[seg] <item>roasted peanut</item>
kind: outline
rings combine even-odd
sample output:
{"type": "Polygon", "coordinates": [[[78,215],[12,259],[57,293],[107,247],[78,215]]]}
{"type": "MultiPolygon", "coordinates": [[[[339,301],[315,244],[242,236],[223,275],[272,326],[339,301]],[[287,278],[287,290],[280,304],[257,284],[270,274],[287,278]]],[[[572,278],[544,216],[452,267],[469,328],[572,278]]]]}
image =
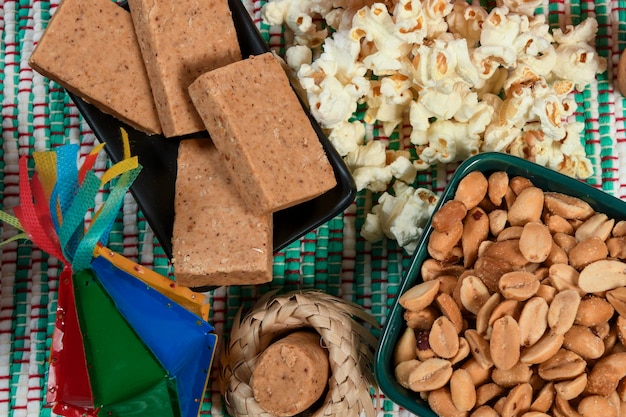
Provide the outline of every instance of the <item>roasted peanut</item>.
{"type": "Polygon", "coordinates": [[[512,178],[511,178],[509,182],[509,185],[515,194],[518,195],[525,189],[533,186],[533,183],[527,178],[520,176],[516,176],[512,178]]]}
{"type": "MultiPolygon", "coordinates": [[[[541,266],[539,264],[536,269],[533,272],[536,277],[540,282],[549,277],[549,267],[545,266],[541,266]]],[[[528,269],[526,270],[531,270],[529,269],[528,269]]]]}
{"type": "Polygon", "coordinates": [[[485,405],[483,405],[475,410],[471,415],[470,417],[500,417],[499,413],[492,408],[492,407],[485,405]]]}
{"type": "Polygon", "coordinates": [[[626,353],[614,353],[600,359],[593,367],[588,376],[588,381],[586,391],[591,394],[607,396],[616,389],[620,381],[626,374],[626,353]]]}
{"type": "Polygon", "coordinates": [[[439,309],[444,317],[448,318],[453,325],[455,330],[457,334],[461,333],[463,329],[464,323],[461,311],[458,305],[453,298],[453,297],[445,293],[441,293],[443,294],[438,295],[435,301],[439,309]]]}
{"type": "Polygon", "coordinates": [[[617,288],[626,286],[626,263],[620,261],[607,259],[596,261],[585,267],[581,272],[579,278],[579,284],[580,288],[589,293],[596,293],[604,291],[612,290],[617,288]]]}
{"type": "Polygon", "coordinates": [[[459,348],[456,355],[449,359],[452,364],[454,365],[462,361],[467,358],[470,354],[470,348],[469,344],[465,338],[463,337],[459,337],[459,348]]]}
{"type": "Polygon", "coordinates": [[[428,403],[431,409],[441,417],[466,417],[468,412],[459,410],[455,406],[449,389],[444,387],[428,393],[428,403]]]}
{"type": "Polygon", "coordinates": [[[603,213],[597,213],[589,218],[576,229],[575,237],[579,242],[594,236],[599,237],[602,241],[606,241],[611,234],[613,228],[615,223],[615,219],[609,219],[607,215],[603,213]]]}
{"type": "Polygon", "coordinates": [[[533,297],[527,301],[522,309],[518,323],[520,328],[521,344],[524,346],[532,346],[543,336],[548,326],[548,318],[549,304],[542,297],[533,297]]]}
{"type": "Polygon", "coordinates": [[[508,315],[498,319],[494,322],[489,345],[489,349],[492,361],[498,369],[507,370],[511,369],[519,361],[520,355],[520,331],[519,326],[515,319],[508,315]]]}
{"type": "Polygon", "coordinates": [[[491,202],[496,206],[500,206],[502,203],[508,187],[509,185],[509,181],[508,174],[503,171],[498,171],[491,174],[488,178],[488,196],[491,202]]]}
{"type": "Polygon", "coordinates": [[[570,265],[576,269],[580,270],[591,263],[604,259],[608,256],[608,249],[605,242],[595,235],[582,241],[570,250],[568,254],[570,265]]]}
{"type": "Polygon", "coordinates": [[[545,413],[551,408],[554,402],[555,395],[556,395],[553,382],[547,382],[539,391],[535,397],[531,405],[530,409],[534,411],[545,413]]]}
{"type": "Polygon", "coordinates": [[[501,413],[502,417],[516,417],[529,410],[532,400],[532,387],[527,383],[522,383],[513,388],[506,397],[501,413]]]}
{"type": "Polygon", "coordinates": [[[536,295],[547,301],[545,302],[551,303],[558,291],[557,289],[550,285],[541,284],[538,290],[537,291],[536,295]]]}
{"type": "Polygon", "coordinates": [[[470,350],[474,358],[483,368],[488,369],[494,365],[490,352],[490,346],[488,341],[481,335],[477,331],[472,329],[467,329],[464,334],[465,338],[470,346],[470,350]]]}
{"type": "Polygon", "coordinates": [[[578,243],[578,241],[573,235],[559,232],[553,234],[553,241],[562,249],[569,254],[570,250],[575,247],[578,243]]]}
{"type": "Polygon", "coordinates": [[[609,323],[604,323],[602,324],[594,327],[590,329],[599,337],[604,340],[605,339],[610,336],[611,332],[611,327],[609,323]]]}
{"type": "Polygon", "coordinates": [[[464,266],[467,267],[474,264],[478,254],[480,244],[487,239],[489,232],[489,219],[486,213],[480,207],[475,207],[468,212],[463,222],[463,232],[461,238],[461,243],[463,251],[464,266]]]}
{"type": "Polygon", "coordinates": [[[502,230],[498,235],[496,241],[512,240],[516,240],[520,239],[523,230],[523,226],[509,226],[502,230]]]}
{"type": "Polygon", "coordinates": [[[474,275],[474,270],[466,270],[458,279],[455,287],[452,293],[452,297],[464,314],[467,313],[461,299],[461,289],[464,283],[467,278],[474,275]]]}
{"type": "Polygon", "coordinates": [[[607,244],[607,248],[609,252],[609,256],[613,258],[617,258],[622,260],[626,260],[626,237],[622,236],[623,237],[615,237],[607,239],[606,244],[607,244]]]}
{"type": "Polygon", "coordinates": [[[556,192],[545,192],[523,177],[509,178],[505,172],[496,172],[486,177],[481,173],[470,174],[460,183],[453,200],[447,202],[433,215],[431,235],[427,243],[430,257],[423,262],[421,269],[423,281],[400,296],[407,328],[398,342],[394,356],[396,377],[401,385],[418,392],[440,416],[483,417],[487,416],[546,417],[626,416],[626,381],[626,355],[626,245],[626,220],[617,221],[602,213],[598,213],[584,200],[556,192]]]}
{"type": "Polygon", "coordinates": [[[488,180],[480,171],[474,171],[465,176],[458,184],[454,199],[463,203],[466,207],[469,210],[477,206],[483,199],[486,196],[488,187],[488,180]]]}
{"type": "Polygon", "coordinates": [[[534,187],[528,187],[521,191],[509,209],[508,214],[508,220],[511,225],[516,226],[522,226],[529,222],[540,220],[544,203],[544,193],[541,189],[534,187]]]}
{"type": "MultiPolygon", "coordinates": [[[[513,268],[509,262],[502,258],[497,258],[485,255],[484,255],[477,259],[473,269],[473,274],[481,279],[492,293],[498,291],[498,287],[497,285],[498,281],[502,275],[513,270],[513,268]]],[[[497,250],[493,250],[494,255],[498,256],[497,250]]],[[[487,250],[490,251],[495,244],[487,250]]]]}
{"type": "Polygon", "coordinates": [[[488,195],[478,204],[480,205],[476,206],[482,209],[486,212],[490,212],[494,210],[498,209],[499,206],[496,206],[490,199],[488,195]]]}
{"type": "Polygon", "coordinates": [[[601,338],[596,335],[589,327],[578,325],[574,325],[564,334],[563,347],[571,351],[576,353],[587,360],[600,358],[604,354],[605,348],[604,344],[601,338]]]}
{"type": "Polygon", "coordinates": [[[536,276],[530,272],[520,271],[513,271],[505,274],[501,277],[498,284],[498,288],[501,294],[507,299],[512,299],[521,301],[526,300],[534,296],[539,288],[540,284],[536,276]]]}
{"type": "Polygon", "coordinates": [[[436,278],[440,283],[439,292],[447,294],[451,296],[456,286],[459,278],[451,275],[444,275],[436,278]]]}
{"type": "Polygon", "coordinates": [[[496,306],[493,310],[488,322],[489,326],[493,326],[493,323],[497,320],[507,315],[512,317],[516,320],[520,318],[522,303],[518,300],[510,299],[506,299],[496,306]]]}
{"type": "Polygon", "coordinates": [[[446,316],[441,316],[435,320],[429,334],[429,345],[436,355],[442,358],[448,359],[451,358],[457,354],[459,347],[459,337],[453,323],[446,316]]]}
{"type": "Polygon", "coordinates": [[[550,254],[553,243],[552,236],[547,226],[539,222],[529,222],[524,225],[519,241],[519,245],[521,253],[529,262],[538,263],[544,262],[550,254]]]}
{"type": "Polygon", "coordinates": [[[572,226],[575,232],[584,222],[583,220],[579,219],[568,219],[568,221],[572,226]]]}
{"type": "Polygon", "coordinates": [[[560,382],[555,383],[554,385],[557,395],[566,400],[570,400],[574,399],[583,393],[587,383],[587,374],[583,373],[577,377],[572,380],[568,380],[560,382]]]}
{"type": "Polygon", "coordinates": [[[498,414],[499,416],[502,413],[505,401],[506,401],[506,397],[501,397],[494,403],[493,408],[498,414]]]}
{"type": "Polygon", "coordinates": [[[438,281],[433,280],[424,282],[413,287],[404,293],[399,299],[399,304],[407,310],[418,311],[428,307],[434,300],[437,295],[440,284],[438,281]]]}
{"type": "Polygon", "coordinates": [[[611,304],[603,297],[593,295],[589,295],[582,298],[576,314],[575,323],[583,326],[592,327],[600,325],[609,321],[613,316],[615,311],[611,304]]]}
{"type": "Polygon", "coordinates": [[[517,198],[517,194],[510,188],[512,187],[506,187],[506,191],[504,194],[504,203],[506,207],[511,208],[515,202],[517,198]]]}
{"type": "Polygon", "coordinates": [[[408,327],[412,329],[419,330],[427,330],[431,328],[436,318],[438,317],[439,313],[438,311],[431,307],[427,307],[419,311],[409,310],[405,310],[403,317],[408,327]]]}
{"type": "Polygon", "coordinates": [[[582,399],[579,404],[577,410],[584,417],[595,417],[599,416],[606,417],[618,417],[617,411],[613,405],[611,405],[608,399],[602,396],[596,395],[591,396],[588,396],[582,399]]]}
{"type": "Polygon", "coordinates": [[[491,367],[483,367],[474,357],[470,356],[461,366],[461,368],[469,372],[472,378],[472,380],[475,386],[479,387],[487,383],[491,376],[491,367]]]}
{"type": "Polygon", "coordinates": [[[521,415],[521,417],[549,417],[551,416],[547,414],[542,412],[536,411],[530,411],[521,415]]]}
{"type": "Polygon", "coordinates": [[[551,215],[547,212],[544,216],[544,222],[549,229],[551,233],[555,235],[558,234],[568,235],[573,237],[574,229],[570,222],[569,222],[564,218],[560,216],[556,215],[551,215]]]}
{"type": "Polygon", "coordinates": [[[453,226],[448,230],[441,232],[434,230],[432,232],[428,244],[428,253],[433,258],[443,262],[449,261],[454,258],[452,253],[454,248],[461,239],[463,231],[463,224],[459,222],[453,226]]]}
{"type": "Polygon", "coordinates": [[[396,365],[394,372],[395,377],[399,384],[406,388],[409,388],[409,384],[410,374],[420,365],[420,361],[416,359],[412,359],[405,361],[401,362],[396,365]]]}
{"type": "Polygon", "coordinates": [[[555,398],[554,405],[552,411],[555,417],[582,417],[572,406],[568,400],[566,400],[560,396],[556,395],[555,398]]]}
{"type": "Polygon", "coordinates": [[[498,237],[501,232],[505,229],[508,220],[507,217],[507,211],[503,210],[495,210],[488,213],[490,231],[493,236],[498,237]]]}
{"type": "Polygon", "coordinates": [[[620,401],[621,403],[626,402],[626,379],[625,381],[624,379],[620,381],[616,390],[616,394],[617,394],[620,401]]]}
{"type": "Polygon", "coordinates": [[[479,257],[484,255],[488,248],[489,249],[493,244],[493,240],[483,240],[478,248],[478,255],[479,257]]]}
{"type": "Polygon", "coordinates": [[[444,359],[436,358],[432,358],[422,362],[413,370],[409,376],[409,388],[417,392],[435,390],[444,386],[447,384],[453,372],[451,363],[444,359]]]}
{"type": "Polygon", "coordinates": [[[523,349],[520,358],[521,361],[528,364],[539,364],[547,360],[555,355],[563,345],[564,335],[552,332],[547,332],[535,344],[527,348],[523,349]]]}
{"type": "Polygon", "coordinates": [[[452,401],[457,409],[463,411],[470,411],[476,405],[476,390],[469,372],[463,369],[456,369],[453,373],[450,379],[450,390],[452,401]]]}
{"type": "Polygon", "coordinates": [[[535,372],[534,372],[534,368],[531,368],[533,372],[530,378],[529,382],[533,388],[533,390],[536,394],[539,390],[543,388],[543,386],[547,383],[535,372]]]}
{"type": "Polygon", "coordinates": [[[460,290],[460,298],[462,303],[466,310],[476,315],[477,315],[480,309],[487,301],[491,296],[488,289],[481,279],[475,276],[469,276],[463,280],[460,290]]]}
{"type": "Polygon", "coordinates": [[[622,316],[618,316],[615,325],[617,335],[620,342],[623,346],[626,346],[626,319],[622,316]]]}
{"type": "Polygon", "coordinates": [[[589,204],[579,198],[570,196],[556,192],[545,192],[544,195],[545,207],[550,213],[558,215],[566,219],[574,219],[585,220],[592,216],[595,212],[589,204]]]}
{"type": "Polygon", "coordinates": [[[436,357],[436,355],[432,349],[428,346],[418,344],[417,348],[416,349],[416,353],[417,359],[421,361],[425,361],[436,357]]]}
{"type": "Polygon", "coordinates": [[[464,220],[467,213],[467,208],[463,203],[457,200],[450,200],[443,204],[437,212],[433,214],[432,221],[432,225],[433,229],[439,232],[445,232],[451,230],[464,220]]]}
{"type": "Polygon", "coordinates": [[[528,364],[521,362],[517,362],[512,368],[505,370],[498,368],[494,368],[491,376],[493,381],[499,386],[506,388],[510,388],[522,383],[529,383],[533,374],[533,372],[528,364]]]}
{"type": "Polygon", "coordinates": [[[620,316],[626,317],[626,287],[619,287],[606,292],[606,300],[610,303],[620,316]]]}
{"type": "Polygon", "coordinates": [[[444,263],[439,261],[435,259],[429,258],[424,261],[420,269],[421,276],[424,281],[429,281],[434,279],[440,276],[447,275],[459,277],[466,269],[461,265],[444,263]]]}
{"type": "Polygon", "coordinates": [[[581,300],[580,296],[576,290],[572,289],[558,292],[549,307],[548,316],[548,324],[552,332],[559,334],[563,334],[569,330],[574,323],[578,309],[581,300]]]}
{"type": "Polygon", "coordinates": [[[619,338],[616,331],[615,327],[611,327],[608,336],[602,339],[605,346],[605,355],[617,353],[622,353],[625,351],[626,347],[619,342],[619,338]]]}
{"type": "Polygon", "coordinates": [[[557,264],[564,264],[568,263],[568,254],[562,248],[555,244],[553,244],[551,248],[551,252],[545,262],[545,265],[550,266],[557,264]]]}
{"type": "Polygon", "coordinates": [[[476,405],[481,406],[490,402],[494,399],[499,397],[503,394],[505,390],[502,386],[495,383],[487,383],[479,386],[476,390],[476,405]]]}
{"type": "Polygon", "coordinates": [[[489,299],[485,302],[479,310],[476,316],[476,331],[481,335],[485,335],[490,325],[491,325],[490,320],[496,307],[500,304],[502,298],[499,293],[496,292],[491,295],[489,299]]]}
{"type": "Polygon", "coordinates": [[[498,259],[504,261],[514,268],[520,268],[528,264],[529,262],[522,254],[519,247],[519,239],[512,239],[510,240],[498,241],[488,248],[485,253],[485,257],[498,259]]]}
{"type": "Polygon", "coordinates": [[[587,364],[583,358],[575,353],[561,348],[555,355],[540,364],[538,368],[539,375],[544,379],[548,381],[560,381],[572,379],[577,377],[583,373],[587,364]]]}
{"type": "Polygon", "coordinates": [[[616,223],[612,231],[612,236],[615,237],[622,237],[626,236],[626,220],[621,220],[616,223]]]}
{"type": "Polygon", "coordinates": [[[394,362],[396,365],[400,363],[408,361],[416,358],[416,353],[417,339],[414,330],[408,327],[404,331],[398,342],[395,347],[394,354],[394,362]]]}
{"type": "Polygon", "coordinates": [[[579,291],[578,282],[579,276],[579,272],[570,265],[561,263],[550,266],[549,271],[549,280],[553,288],[557,289],[558,291],[562,291],[574,289],[580,293],[581,297],[585,293],[581,290],[579,291]]]}

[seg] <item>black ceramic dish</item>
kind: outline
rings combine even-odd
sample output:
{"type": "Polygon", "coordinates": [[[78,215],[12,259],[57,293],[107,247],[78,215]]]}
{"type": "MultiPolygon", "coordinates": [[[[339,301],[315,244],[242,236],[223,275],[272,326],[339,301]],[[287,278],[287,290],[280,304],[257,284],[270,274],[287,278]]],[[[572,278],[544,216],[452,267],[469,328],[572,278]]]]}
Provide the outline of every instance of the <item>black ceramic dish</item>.
{"type": "MultiPolygon", "coordinates": [[[[70,93],[72,99],[100,142],[106,143],[105,150],[113,162],[118,162],[123,156],[123,145],[119,128],[124,128],[128,134],[132,155],[137,155],[143,168],[130,190],[168,257],[172,257],[171,239],[173,230],[175,185],[177,162],[178,145],[185,137],[167,139],[158,135],[151,136],[141,133],[111,116],[106,114],[74,95],[70,93]]],[[[333,167],[338,184],[326,193],[312,200],[275,213],[273,242],[275,253],[312,230],[333,218],[345,210],[355,198],[356,189],[351,175],[341,158],[313,118],[309,115],[312,124],[317,133],[333,167]]],[[[237,0],[228,0],[243,57],[265,53],[269,49],[241,1],[237,0]]],[[[207,132],[201,132],[201,136],[209,137],[207,132]]],[[[210,288],[203,287],[195,290],[202,291],[210,288]]]]}

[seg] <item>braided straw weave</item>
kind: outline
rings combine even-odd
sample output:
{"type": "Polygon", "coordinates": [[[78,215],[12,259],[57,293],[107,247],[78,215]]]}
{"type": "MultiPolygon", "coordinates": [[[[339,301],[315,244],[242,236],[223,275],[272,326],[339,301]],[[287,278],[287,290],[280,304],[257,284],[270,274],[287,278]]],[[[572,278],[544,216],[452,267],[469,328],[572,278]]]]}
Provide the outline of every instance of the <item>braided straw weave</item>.
{"type": "Polygon", "coordinates": [[[357,305],[319,291],[299,291],[280,295],[273,292],[263,297],[242,320],[240,310],[235,318],[229,341],[221,357],[221,388],[229,414],[235,417],[255,416],[273,417],[256,402],[249,382],[259,355],[274,341],[289,332],[303,328],[311,328],[317,331],[328,350],[331,372],[328,392],[322,406],[312,414],[316,417],[327,416],[360,416],[363,411],[367,417],[375,415],[370,390],[375,383],[370,368],[373,358],[373,349],[377,342],[366,326],[378,327],[376,320],[357,305]]]}

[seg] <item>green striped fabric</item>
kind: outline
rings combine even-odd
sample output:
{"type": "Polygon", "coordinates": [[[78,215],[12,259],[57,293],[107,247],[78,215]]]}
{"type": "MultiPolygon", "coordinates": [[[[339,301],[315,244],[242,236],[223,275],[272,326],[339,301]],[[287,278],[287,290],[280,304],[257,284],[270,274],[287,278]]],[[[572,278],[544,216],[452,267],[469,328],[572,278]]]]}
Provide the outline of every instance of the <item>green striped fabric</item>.
{"type": "MultiPolygon", "coordinates": [[[[220,288],[206,294],[212,303],[211,322],[225,341],[238,310],[251,307],[260,296],[272,290],[318,289],[360,304],[383,325],[410,262],[410,256],[393,241],[368,242],[359,235],[360,229],[377,196],[361,191],[355,201],[346,211],[276,254],[274,260],[274,281],[266,285],[220,288]]],[[[97,140],[63,89],[30,69],[26,62],[60,0],[5,0],[0,3],[0,100],[2,107],[0,162],[0,209],[10,212],[18,203],[18,157],[69,143],[79,143],[81,158],[87,155],[97,140]]],[[[19,241],[0,247],[0,416],[49,416],[53,414],[45,399],[47,360],[56,309],[56,293],[61,264],[27,242],[19,241]]],[[[576,95],[579,108],[574,117],[585,125],[584,144],[595,170],[590,183],[622,199],[626,199],[626,111],[624,98],[614,90],[613,82],[620,53],[626,46],[626,1],[546,1],[538,11],[546,14],[552,28],[578,22],[588,16],[595,16],[600,26],[596,41],[598,53],[608,59],[609,69],[598,77],[598,82],[576,95]]],[[[172,267],[139,207],[129,193],[111,233],[109,247],[146,267],[173,278],[172,267]]],[[[282,29],[262,23],[260,9],[266,0],[243,0],[271,48],[282,54],[286,44],[282,29]]],[[[419,175],[417,183],[439,193],[443,189],[455,166],[440,166],[419,175]]],[[[200,415],[226,415],[216,379],[212,378],[200,415]]],[[[396,133],[385,139],[381,126],[376,125],[367,130],[368,140],[388,140],[391,149],[401,149],[406,140],[396,133]]],[[[373,392],[373,399],[381,406],[381,416],[397,416],[406,414],[390,401],[373,392]]],[[[111,163],[104,154],[98,158],[95,169],[102,173],[111,163]]],[[[5,240],[17,232],[6,225],[0,225],[0,240],[5,240]]],[[[97,198],[100,204],[106,196],[106,188],[97,198]]]]}

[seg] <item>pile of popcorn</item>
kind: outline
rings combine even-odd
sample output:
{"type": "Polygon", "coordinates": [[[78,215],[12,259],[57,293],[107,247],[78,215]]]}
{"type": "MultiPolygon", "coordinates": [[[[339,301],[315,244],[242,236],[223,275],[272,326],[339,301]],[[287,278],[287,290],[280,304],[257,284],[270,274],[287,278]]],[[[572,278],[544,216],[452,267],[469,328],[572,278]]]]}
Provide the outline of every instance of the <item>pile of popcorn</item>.
{"type": "Polygon", "coordinates": [[[363,0],[269,0],[262,9],[265,23],[285,26],[293,36],[293,44],[286,49],[285,61],[297,79],[313,116],[327,132],[331,141],[350,169],[358,189],[383,193],[366,218],[361,235],[371,242],[387,236],[411,253],[438,198],[429,190],[412,186],[417,174],[437,164],[458,162],[480,152],[495,151],[516,155],[580,179],[591,177],[593,168],[581,143],[583,124],[574,120],[577,104],[573,95],[595,81],[596,74],[606,71],[607,61],[598,55],[592,44],[597,30],[597,20],[588,18],[579,24],[551,30],[544,14],[534,14],[542,0],[499,0],[491,10],[462,0],[386,0],[382,3],[363,0]],[[380,124],[386,136],[405,126],[410,126],[410,142],[418,156],[413,158],[407,149],[393,151],[382,141],[366,140],[366,125],[380,124]],[[361,121],[353,116],[358,109],[366,109],[361,121]]]}

